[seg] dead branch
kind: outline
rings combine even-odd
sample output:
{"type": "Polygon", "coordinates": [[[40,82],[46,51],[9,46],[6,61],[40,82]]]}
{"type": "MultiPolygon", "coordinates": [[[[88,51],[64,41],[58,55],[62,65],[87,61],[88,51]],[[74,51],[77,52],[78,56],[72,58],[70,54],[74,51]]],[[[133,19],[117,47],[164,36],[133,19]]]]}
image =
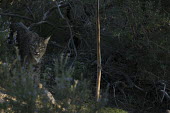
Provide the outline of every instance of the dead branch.
{"type": "Polygon", "coordinates": [[[75,44],[74,45],[73,34],[72,29],[70,24],[69,23],[69,22],[63,15],[61,11],[59,6],[60,6],[57,1],[55,2],[58,9],[58,11],[60,15],[62,18],[63,19],[65,20],[69,28],[70,34],[70,38],[68,43],[68,47],[69,47],[71,43],[73,46],[74,51],[75,53],[75,57],[71,65],[72,67],[77,58],[77,50],[75,44]]]}
{"type": "Polygon", "coordinates": [[[169,101],[170,99],[170,97],[168,93],[164,90],[160,90],[163,94],[163,96],[161,100],[162,103],[163,100],[165,96],[169,101]]]}
{"type": "Polygon", "coordinates": [[[39,89],[40,89],[44,92],[43,93],[53,105],[57,105],[56,101],[51,93],[52,92],[50,92],[44,87],[43,86],[40,82],[38,85],[39,89]]]}
{"type": "Polygon", "coordinates": [[[26,5],[26,8],[34,20],[35,20],[35,17],[29,6],[26,5]]]}
{"type": "Polygon", "coordinates": [[[23,16],[17,14],[5,13],[0,13],[0,15],[5,16],[17,17],[20,18],[25,19],[31,21],[35,21],[33,19],[23,16]]]}
{"type": "Polygon", "coordinates": [[[46,20],[51,13],[57,9],[59,8],[57,7],[62,8],[64,8],[69,6],[69,4],[67,3],[63,4],[58,4],[58,5],[51,8],[45,13],[44,12],[43,20],[46,20]]]}
{"type": "MultiPolygon", "coordinates": [[[[143,91],[145,90],[141,88],[134,83],[129,76],[130,75],[124,74],[126,73],[119,71],[114,72],[119,75],[122,75],[124,77],[128,84],[128,87],[133,88],[134,87],[141,91],[143,91]]],[[[106,72],[106,71],[102,69],[103,72],[111,76],[113,76],[108,72],[106,72]]]]}
{"type": "Polygon", "coordinates": [[[39,21],[41,22],[34,23],[29,26],[29,30],[30,29],[35,26],[46,23],[47,24],[53,27],[54,28],[56,27],[51,23],[47,21],[39,21]]]}
{"type": "Polygon", "coordinates": [[[100,2],[101,1],[97,0],[97,7],[96,11],[97,11],[96,21],[96,25],[97,29],[96,27],[97,34],[96,37],[97,41],[96,39],[97,43],[97,81],[96,85],[97,83],[96,90],[96,99],[98,103],[100,99],[100,90],[101,76],[101,69],[102,71],[101,62],[101,56],[100,41],[100,21],[99,8],[100,2]]]}

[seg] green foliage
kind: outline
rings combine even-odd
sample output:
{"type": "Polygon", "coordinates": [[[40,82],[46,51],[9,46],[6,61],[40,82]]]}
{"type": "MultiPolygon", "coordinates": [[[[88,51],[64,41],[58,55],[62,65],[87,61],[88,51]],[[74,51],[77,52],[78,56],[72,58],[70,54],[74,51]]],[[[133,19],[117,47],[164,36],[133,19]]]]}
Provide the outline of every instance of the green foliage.
{"type": "Polygon", "coordinates": [[[1,60],[0,67],[0,96],[3,101],[0,104],[0,112],[20,112],[31,113],[36,111],[39,112],[52,112],[53,108],[47,98],[47,97],[44,96],[41,90],[37,88],[35,83],[34,82],[34,76],[36,76],[38,74],[34,72],[32,67],[26,68],[22,66],[18,57],[12,62],[7,60],[13,60],[9,58],[11,56],[6,56],[7,61],[6,59],[5,61],[1,60]],[[4,98],[3,95],[6,95],[4,98]]]}
{"type": "Polygon", "coordinates": [[[91,96],[91,92],[89,88],[89,84],[91,84],[85,79],[77,80],[79,79],[74,79],[74,74],[73,76],[74,70],[74,68],[70,66],[69,65],[69,56],[67,55],[61,54],[59,58],[54,60],[54,70],[48,70],[48,73],[50,73],[54,71],[54,83],[55,84],[51,85],[51,91],[54,92],[54,96],[57,102],[61,107],[61,108],[56,111],[61,112],[80,112],[82,113],[89,112],[94,109],[91,108],[92,103],[94,103],[93,100],[90,100],[91,96]]]}
{"type": "MultiPolygon", "coordinates": [[[[146,109],[146,107],[150,106],[150,104],[154,99],[154,103],[151,104],[159,107],[155,104],[159,104],[160,109],[164,109],[170,104],[163,103],[159,102],[162,95],[159,88],[163,86],[156,86],[152,85],[157,83],[162,80],[165,80],[167,85],[168,85],[170,69],[169,66],[169,51],[170,45],[169,47],[170,42],[169,37],[170,36],[169,31],[169,21],[170,19],[167,12],[163,12],[161,9],[161,5],[159,4],[156,6],[153,2],[149,1],[143,2],[128,0],[122,2],[120,6],[116,5],[109,10],[105,12],[109,21],[105,21],[105,18],[101,23],[103,22],[102,28],[105,28],[107,32],[103,32],[102,42],[103,52],[103,58],[107,60],[103,62],[103,69],[106,73],[106,83],[109,82],[112,84],[116,84],[118,80],[126,82],[129,87],[123,89],[122,87],[123,92],[121,91],[124,98],[118,93],[116,98],[115,94],[114,97],[113,102],[114,100],[116,105],[121,106],[121,101],[118,105],[117,100],[122,99],[123,103],[129,106],[128,104],[137,106],[133,109],[146,109]],[[150,93],[144,97],[142,97],[146,94],[140,94],[143,92],[138,92],[137,88],[133,94],[131,91],[131,86],[127,82],[129,81],[119,72],[122,72],[129,76],[129,78],[133,80],[134,84],[139,85],[145,91],[150,93]],[[143,103],[145,104],[145,107],[141,108],[142,106],[138,107],[143,99],[149,99],[143,103]],[[108,54],[108,51],[112,53],[113,55],[108,54]],[[108,47],[105,45],[109,45],[108,47]],[[142,96],[140,100],[140,96],[142,96]]],[[[159,112],[153,109],[147,112],[159,112]]],[[[119,90],[119,88],[116,89],[119,90]]],[[[113,98],[113,96],[110,97],[113,98]]]]}
{"type": "Polygon", "coordinates": [[[101,113],[129,113],[125,111],[120,109],[112,108],[103,108],[98,112],[101,113]]]}
{"type": "MultiPolygon", "coordinates": [[[[9,29],[7,29],[4,27],[5,28],[0,28],[0,43],[1,41],[0,46],[1,49],[0,50],[1,56],[0,61],[3,60],[5,60],[5,55],[9,54],[11,54],[6,51],[7,49],[6,45],[8,34],[9,36],[9,29]]],[[[1,18],[0,17],[0,19],[1,19],[1,18]]]]}
{"type": "MultiPolygon", "coordinates": [[[[0,12],[4,12],[8,11],[33,19],[33,21],[17,17],[1,16],[0,21],[0,53],[2,53],[0,56],[0,86],[6,89],[10,95],[18,99],[17,106],[13,108],[15,110],[20,108],[29,110],[38,109],[38,112],[51,110],[55,109],[56,112],[95,112],[96,109],[103,113],[126,112],[115,108],[122,108],[128,111],[146,112],[151,113],[162,112],[170,107],[169,99],[164,96],[161,91],[164,90],[169,94],[170,66],[170,59],[169,55],[170,45],[170,25],[170,19],[169,14],[170,8],[168,7],[169,1],[167,0],[162,1],[154,0],[101,0],[100,10],[101,22],[101,38],[102,60],[102,70],[101,103],[95,103],[94,94],[96,86],[96,53],[95,20],[96,22],[95,9],[96,6],[95,1],[89,0],[66,0],[69,4],[71,8],[70,13],[66,14],[69,8],[61,8],[61,12],[69,21],[74,38],[79,39],[81,43],[75,41],[77,49],[77,56],[73,67],[69,67],[75,56],[76,56],[69,44],[70,40],[70,30],[65,20],[61,18],[60,14],[57,9],[50,14],[46,20],[48,23],[38,24],[31,29],[41,34],[39,36],[52,36],[47,50],[47,54],[44,58],[43,72],[41,72],[41,81],[52,93],[59,106],[52,107],[49,102],[48,106],[43,104],[45,97],[41,95],[41,91],[34,88],[34,84],[32,80],[33,71],[30,66],[30,70],[24,69],[21,66],[14,47],[6,43],[8,34],[9,34],[8,25],[9,20],[13,22],[19,22],[21,21],[27,25],[41,21],[44,15],[42,15],[51,8],[55,6],[53,0],[36,0],[27,2],[27,8],[25,8],[25,0],[7,1],[4,0],[1,4],[0,12]],[[59,58],[56,58],[60,52],[67,53],[69,50],[70,56],[62,54],[59,58]],[[37,99],[40,107],[35,108],[37,99]],[[125,86],[118,86],[118,83],[123,83],[125,86]],[[28,106],[27,102],[32,104],[35,106],[28,106]],[[36,92],[35,94],[31,94],[28,92],[36,92]],[[160,85],[161,83],[166,84],[166,86],[160,85]],[[114,108],[110,108],[109,106],[114,106],[114,108]],[[16,64],[13,68],[12,64],[16,64]]],[[[11,101],[6,105],[2,105],[4,109],[6,109],[14,105],[11,101]]]]}
{"type": "MultiPolygon", "coordinates": [[[[16,58],[13,62],[6,60],[6,61],[1,60],[0,64],[0,93],[3,93],[8,96],[5,97],[7,98],[2,98],[4,102],[0,104],[1,113],[2,112],[23,112],[27,113],[38,112],[71,112],[91,112],[92,108],[91,109],[91,104],[92,100],[90,100],[91,96],[91,92],[89,89],[89,82],[86,80],[74,80],[73,77],[74,68],[68,66],[68,56],[65,58],[62,54],[59,59],[55,59],[54,68],[53,73],[55,77],[55,84],[51,86],[52,88],[53,95],[57,103],[57,105],[53,105],[48,101],[47,97],[43,94],[42,90],[37,87],[35,82],[34,81],[34,76],[38,76],[39,73],[34,72],[34,67],[31,66],[27,68],[21,65],[17,50],[16,48],[17,53],[16,58]]],[[[44,76],[49,74],[49,69],[47,73],[42,73],[44,76]]],[[[6,56],[7,60],[10,56],[6,56]]],[[[5,44],[1,46],[5,46],[8,44],[5,44]]],[[[3,43],[2,41],[1,44],[3,43]]]]}

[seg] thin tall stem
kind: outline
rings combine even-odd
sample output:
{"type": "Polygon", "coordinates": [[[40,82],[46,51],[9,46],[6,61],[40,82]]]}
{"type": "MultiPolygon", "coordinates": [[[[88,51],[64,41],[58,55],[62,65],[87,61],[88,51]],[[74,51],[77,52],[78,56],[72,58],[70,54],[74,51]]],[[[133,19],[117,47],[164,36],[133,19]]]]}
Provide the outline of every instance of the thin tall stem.
{"type": "Polygon", "coordinates": [[[96,19],[97,17],[96,21],[97,31],[97,36],[96,34],[97,38],[97,83],[96,88],[97,86],[96,91],[96,99],[98,103],[100,99],[100,89],[101,75],[101,56],[100,41],[100,22],[99,7],[99,2],[100,4],[99,0],[97,0],[97,9],[96,14],[97,12],[97,16],[96,19]]]}

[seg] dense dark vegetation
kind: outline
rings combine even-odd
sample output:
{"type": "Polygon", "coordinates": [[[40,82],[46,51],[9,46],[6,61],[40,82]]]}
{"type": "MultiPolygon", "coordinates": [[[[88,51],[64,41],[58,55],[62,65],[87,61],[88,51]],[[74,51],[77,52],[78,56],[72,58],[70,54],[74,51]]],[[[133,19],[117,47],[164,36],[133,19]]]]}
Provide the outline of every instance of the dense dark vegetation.
{"type": "Polygon", "coordinates": [[[95,103],[96,73],[96,64],[97,66],[96,56],[96,1],[92,0],[60,0],[57,2],[50,0],[1,0],[0,3],[0,93],[4,92],[9,95],[7,98],[8,101],[0,105],[0,112],[16,112],[27,113],[37,112],[44,113],[53,112],[84,113],[93,113],[96,111],[103,113],[126,113],[126,111],[130,113],[163,113],[170,108],[170,33],[170,0],[100,0],[101,37],[102,69],[101,94],[101,102],[95,103]],[[32,78],[33,68],[25,69],[21,67],[18,51],[15,42],[10,36],[10,32],[9,25],[16,22],[22,22],[33,31],[37,32],[40,36],[45,37],[51,36],[45,56],[43,57],[41,71],[41,82],[53,95],[56,101],[57,105],[51,105],[39,89],[35,88],[32,78]]]}

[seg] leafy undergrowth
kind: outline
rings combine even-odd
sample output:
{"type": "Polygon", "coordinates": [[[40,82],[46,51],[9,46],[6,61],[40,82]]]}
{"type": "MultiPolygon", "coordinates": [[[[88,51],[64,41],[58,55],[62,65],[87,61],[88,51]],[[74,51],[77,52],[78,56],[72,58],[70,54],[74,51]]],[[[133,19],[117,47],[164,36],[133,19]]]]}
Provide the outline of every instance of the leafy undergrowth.
{"type": "Polygon", "coordinates": [[[92,113],[96,111],[103,113],[108,112],[106,113],[111,113],[115,111],[115,113],[126,113],[121,110],[110,108],[106,110],[100,109],[104,107],[103,105],[99,107],[99,103],[96,103],[93,95],[91,91],[90,84],[89,80],[83,79],[83,75],[80,80],[74,79],[73,75],[75,70],[73,67],[69,67],[69,59],[67,55],[65,57],[62,53],[59,58],[55,58],[51,68],[47,66],[42,73],[35,73],[34,66],[30,66],[26,67],[22,66],[20,62],[20,58],[18,54],[18,49],[14,48],[11,53],[5,54],[9,49],[4,42],[6,42],[6,38],[7,32],[6,35],[0,36],[1,52],[4,53],[0,58],[0,112],[3,113],[60,113],[92,113]],[[49,92],[45,95],[41,87],[37,87],[37,83],[35,81],[35,76],[41,76],[41,82],[43,86],[48,88],[49,92]],[[52,103],[48,98],[50,91],[54,99],[55,99],[55,103],[52,103]],[[53,76],[53,84],[49,85],[48,80],[49,82],[49,76],[53,76]],[[17,54],[12,54],[13,52],[17,54]]]}
{"type": "MultiPolygon", "coordinates": [[[[73,49],[73,46],[70,42],[70,31],[67,24],[60,16],[59,11],[49,14],[47,20],[45,20],[51,24],[44,24],[38,21],[43,18],[42,9],[45,13],[49,9],[53,7],[54,2],[45,0],[35,0],[28,3],[29,6],[32,11],[33,20],[38,23],[33,29],[42,36],[46,36],[49,34],[52,36],[48,46],[46,54],[44,58],[40,75],[43,86],[51,92],[56,101],[57,105],[51,105],[41,91],[34,86],[33,78],[34,72],[32,68],[28,70],[23,68],[20,64],[15,47],[12,45],[7,44],[8,27],[8,21],[12,18],[3,17],[3,22],[0,17],[1,26],[0,39],[0,85],[2,88],[2,92],[5,92],[10,95],[7,104],[2,104],[1,106],[5,110],[10,109],[19,112],[26,110],[32,112],[32,111],[43,112],[49,111],[54,112],[90,112],[94,113],[95,111],[111,113],[118,112],[124,112],[126,111],[116,110],[113,108],[120,108],[132,113],[162,113],[166,111],[166,109],[170,109],[170,52],[170,24],[168,0],[157,2],[157,0],[139,0],[135,1],[131,0],[113,0],[111,1],[101,0],[101,7],[100,11],[101,21],[101,36],[102,70],[101,93],[101,103],[95,103],[96,73],[96,56],[95,17],[95,3],[91,0],[64,0],[71,5],[71,8],[61,8],[61,12],[63,16],[68,17],[73,32],[75,45],[77,49],[76,53],[73,49]],[[77,51],[77,56],[73,67],[69,67],[73,60],[77,51]],[[65,54],[69,51],[70,56],[63,54],[59,55],[62,50],[65,54]]],[[[24,6],[24,1],[15,1],[11,3],[0,3],[2,7],[1,11],[5,13],[7,11],[30,17],[29,13],[24,13],[28,10],[24,6]],[[19,9],[26,9],[24,10],[17,10],[19,9]]],[[[19,22],[21,21],[27,25],[33,24],[21,18],[14,18],[14,21],[19,22]]]]}

